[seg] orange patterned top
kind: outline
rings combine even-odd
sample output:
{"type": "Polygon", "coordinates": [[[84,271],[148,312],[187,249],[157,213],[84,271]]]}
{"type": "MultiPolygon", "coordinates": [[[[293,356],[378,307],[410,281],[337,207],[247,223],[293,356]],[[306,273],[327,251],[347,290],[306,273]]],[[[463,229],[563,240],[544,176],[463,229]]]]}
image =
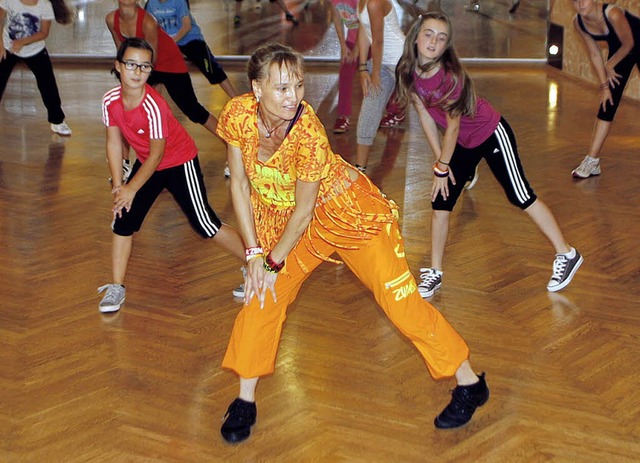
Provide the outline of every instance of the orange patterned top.
{"type": "Polygon", "coordinates": [[[302,101],[305,110],[277,150],[268,161],[263,162],[258,159],[258,149],[259,137],[257,118],[258,103],[252,92],[234,98],[227,103],[220,114],[216,133],[229,144],[241,149],[244,168],[252,187],[251,197],[258,239],[265,252],[269,252],[278,241],[295,206],[295,192],[297,180],[308,182],[320,182],[320,186],[317,205],[323,204],[342,193],[351,186],[348,170],[348,164],[338,155],[333,152],[322,124],[312,108],[306,101],[302,101]]]}

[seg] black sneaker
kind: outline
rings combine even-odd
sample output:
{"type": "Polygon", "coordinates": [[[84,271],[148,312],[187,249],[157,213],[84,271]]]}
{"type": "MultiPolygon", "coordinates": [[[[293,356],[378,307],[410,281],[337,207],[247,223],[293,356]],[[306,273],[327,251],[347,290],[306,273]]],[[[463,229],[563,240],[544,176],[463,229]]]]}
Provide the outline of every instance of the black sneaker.
{"type": "Polygon", "coordinates": [[[575,275],[575,274],[583,262],[583,258],[579,252],[572,247],[572,252],[575,251],[574,257],[572,258],[565,254],[557,254],[553,266],[553,274],[547,286],[547,290],[553,292],[558,291],[569,285],[575,275]]]}
{"type": "Polygon", "coordinates": [[[421,282],[418,286],[418,290],[420,294],[423,298],[427,298],[432,297],[436,290],[441,288],[442,284],[442,280],[443,272],[432,268],[420,268],[420,274],[421,282]]]}
{"type": "Polygon", "coordinates": [[[457,386],[452,392],[452,399],[445,409],[436,417],[434,423],[437,428],[444,429],[456,428],[462,426],[470,421],[477,407],[484,405],[487,401],[489,397],[489,390],[486,384],[484,372],[479,377],[479,382],[468,386],[457,386]]]}
{"type": "Polygon", "coordinates": [[[238,443],[248,438],[250,434],[250,427],[256,423],[257,409],[255,403],[245,401],[237,397],[230,405],[223,419],[223,423],[221,429],[221,433],[226,442],[233,443],[238,443]]]}

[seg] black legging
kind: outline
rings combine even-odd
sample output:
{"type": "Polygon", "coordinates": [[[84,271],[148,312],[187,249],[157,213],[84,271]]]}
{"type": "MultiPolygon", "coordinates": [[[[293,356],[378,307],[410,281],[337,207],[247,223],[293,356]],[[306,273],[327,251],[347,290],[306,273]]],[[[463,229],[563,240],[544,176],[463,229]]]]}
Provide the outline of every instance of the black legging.
{"type": "Polygon", "coordinates": [[[200,104],[195,94],[189,73],[173,73],[154,71],[147,82],[151,85],[160,83],[164,84],[169,95],[183,113],[194,123],[203,124],[208,120],[210,114],[206,108],[200,104]]]}
{"type": "Polygon", "coordinates": [[[4,92],[6,85],[14,67],[20,61],[24,61],[34,75],[44,104],[47,109],[48,115],[48,122],[55,124],[59,124],[64,121],[65,115],[61,107],[61,101],[57,85],[50,58],[46,48],[35,55],[23,58],[6,51],[6,56],[0,63],[0,100],[4,92]]]}
{"type": "MultiPolygon", "coordinates": [[[[637,66],[640,71],[640,53],[638,50],[638,45],[636,45],[630,54],[625,57],[614,69],[616,73],[621,75],[620,82],[614,87],[610,88],[613,101],[613,104],[606,103],[604,111],[601,104],[598,113],[597,118],[601,120],[611,122],[614,118],[622,98],[625,87],[628,81],[634,66],[637,66]]],[[[613,53],[610,53],[609,59],[610,58],[613,53]]]]}

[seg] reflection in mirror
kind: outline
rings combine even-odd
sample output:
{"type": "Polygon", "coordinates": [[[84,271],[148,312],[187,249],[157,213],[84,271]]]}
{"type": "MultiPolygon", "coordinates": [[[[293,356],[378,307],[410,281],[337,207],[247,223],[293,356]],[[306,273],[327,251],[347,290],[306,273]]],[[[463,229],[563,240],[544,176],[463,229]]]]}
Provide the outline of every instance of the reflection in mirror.
{"type": "MultiPolygon", "coordinates": [[[[207,42],[216,56],[236,57],[250,55],[257,46],[270,41],[279,41],[293,46],[306,56],[324,60],[338,60],[340,52],[339,44],[330,16],[330,0],[189,0],[193,16],[201,28],[207,42]],[[282,6],[290,12],[297,25],[288,18],[282,6]]],[[[456,41],[455,46],[462,58],[544,59],[548,9],[546,0],[395,0],[402,26],[407,29],[414,18],[422,12],[441,9],[453,19],[456,41]]],[[[46,45],[53,56],[109,58],[115,56],[115,47],[104,21],[106,14],[117,7],[117,0],[74,0],[70,2],[77,10],[75,22],[69,26],[54,25],[46,45]]]]}

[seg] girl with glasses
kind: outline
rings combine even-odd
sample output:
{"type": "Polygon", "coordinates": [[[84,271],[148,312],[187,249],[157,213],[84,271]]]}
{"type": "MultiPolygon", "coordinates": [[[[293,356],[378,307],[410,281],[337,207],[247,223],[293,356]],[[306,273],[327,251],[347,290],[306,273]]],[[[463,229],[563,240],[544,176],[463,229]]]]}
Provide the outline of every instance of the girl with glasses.
{"type": "Polygon", "coordinates": [[[113,180],[112,191],[113,233],[112,258],[113,282],[99,288],[99,292],[107,291],[98,306],[101,313],[117,312],[125,301],[124,280],[133,243],[133,235],[139,231],[147,214],[157,198],[165,188],[170,192],[185,214],[194,230],[204,238],[210,238],[244,262],[245,257],[243,241],[235,230],[222,223],[208,202],[197,150],[195,143],[174,116],[165,100],[147,83],[152,69],[154,50],[148,42],[138,38],[125,39],[119,48],[114,72],[122,84],[104,94],[102,105],[103,121],[106,127],[107,144],[107,156],[113,180]],[[124,152],[123,139],[135,150],[138,158],[126,183],[120,181],[118,176],[124,152]]]}

